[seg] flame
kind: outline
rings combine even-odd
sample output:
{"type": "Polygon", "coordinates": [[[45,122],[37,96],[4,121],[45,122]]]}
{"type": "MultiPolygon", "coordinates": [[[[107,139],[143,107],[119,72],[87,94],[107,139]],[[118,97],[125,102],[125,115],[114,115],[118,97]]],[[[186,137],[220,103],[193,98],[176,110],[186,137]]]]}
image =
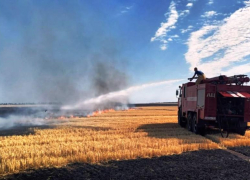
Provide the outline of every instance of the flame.
{"type": "Polygon", "coordinates": [[[81,118],[85,117],[90,118],[88,117],[93,117],[106,113],[120,111],[128,111],[135,110],[135,108],[130,108],[121,110],[117,110],[110,108],[111,109],[107,109],[97,110],[91,113],[86,116],[87,115],[72,115],[74,114],[64,115],[58,116],[55,114],[47,114],[49,115],[43,118],[46,120],[51,120],[55,119],[60,120],[65,120],[75,118],[73,119],[77,118],[81,118]]]}
{"type": "Polygon", "coordinates": [[[90,114],[87,115],[87,117],[92,117],[105,113],[111,112],[115,112],[117,110],[113,109],[106,109],[102,110],[99,110],[95,111],[90,114]]]}
{"type": "MultiPolygon", "coordinates": [[[[117,110],[113,109],[105,109],[103,110],[99,110],[95,111],[90,114],[87,115],[88,119],[90,117],[94,117],[98,115],[110,112],[114,112],[117,110]]],[[[128,111],[135,110],[135,108],[130,108],[123,110],[124,111],[128,111]]]]}

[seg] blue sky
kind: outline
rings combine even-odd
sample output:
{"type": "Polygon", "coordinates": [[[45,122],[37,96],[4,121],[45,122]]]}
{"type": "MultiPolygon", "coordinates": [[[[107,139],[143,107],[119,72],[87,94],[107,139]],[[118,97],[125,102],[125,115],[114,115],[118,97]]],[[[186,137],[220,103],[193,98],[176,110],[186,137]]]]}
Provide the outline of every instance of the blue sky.
{"type": "MultiPolygon", "coordinates": [[[[91,61],[97,58],[104,62],[114,64],[115,68],[125,73],[127,78],[126,87],[147,83],[177,79],[181,81],[167,86],[162,85],[144,89],[130,95],[131,102],[145,102],[176,101],[175,90],[182,81],[193,75],[193,67],[197,66],[201,70],[210,78],[221,74],[232,75],[242,73],[250,75],[250,53],[249,49],[250,41],[250,1],[246,0],[159,0],[155,1],[149,0],[125,0],[107,1],[99,0],[85,1],[67,0],[49,1],[31,1],[25,0],[15,1],[1,0],[0,5],[0,83],[1,87],[0,94],[1,102],[43,101],[41,94],[47,94],[52,91],[60,91],[62,80],[57,78],[49,83],[52,77],[62,77],[69,80],[62,86],[78,86],[74,88],[69,88],[64,96],[70,96],[74,92],[90,91],[91,77],[91,61]],[[43,90],[44,87],[55,85],[59,82],[58,88],[53,87],[43,90]],[[37,90],[41,91],[38,96],[37,90]],[[63,75],[60,70],[64,71],[63,75]]],[[[83,99],[89,97],[84,95],[83,99]]]]}

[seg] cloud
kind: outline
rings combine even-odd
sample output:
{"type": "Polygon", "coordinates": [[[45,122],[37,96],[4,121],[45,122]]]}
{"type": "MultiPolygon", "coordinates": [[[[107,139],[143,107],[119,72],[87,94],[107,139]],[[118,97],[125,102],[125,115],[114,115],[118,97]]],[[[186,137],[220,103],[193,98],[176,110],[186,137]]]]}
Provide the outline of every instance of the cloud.
{"type": "Polygon", "coordinates": [[[122,8],[119,15],[121,15],[125,13],[127,13],[134,7],[132,6],[128,6],[126,7],[122,7],[122,8]]]}
{"type": "Polygon", "coordinates": [[[180,36],[176,34],[172,36],[170,37],[172,38],[178,38],[180,36]]]}
{"type": "Polygon", "coordinates": [[[130,9],[134,7],[132,6],[127,6],[129,7],[124,7],[129,10],[130,9]]]}
{"type": "Polygon", "coordinates": [[[161,25],[161,27],[156,31],[155,36],[151,38],[151,42],[155,41],[159,41],[163,43],[164,44],[159,47],[163,50],[166,50],[167,48],[167,43],[166,39],[167,33],[168,32],[172,29],[176,28],[175,25],[177,23],[178,19],[178,12],[177,12],[175,7],[175,3],[172,1],[169,8],[170,12],[171,13],[166,13],[165,16],[169,18],[166,19],[166,22],[162,22],[161,25]]]}
{"type": "Polygon", "coordinates": [[[250,6],[250,1],[243,1],[246,6],[250,6]]]}
{"type": "Polygon", "coordinates": [[[190,7],[194,6],[193,5],[193,3],[189,3],[185,6],[190,7]]]}
{"type": "Polygon", "coordinates": [[[190,27],[189,25],[187,29],[181,29],[181,33],[183,34],[187,32],[192,30],[193,28],[194,27],[190,25],[190,27]]]}
{"type": "Polygon", "coordinates": [[[210,17],[218,15],[219,14],[214,11],[208,11],[206,12],[202,15],[200,16],[206,18],[210,18],[210,17]]]}
{"type": "Polygon", "coordinates": [[[250,48],[250,27],[248,22],[250,21],[250,6],[246,6],[236,11],[229,17],[221,21],[220,25],[206,25],[199,29],[198,31],[192,32],[190,37],[187,42],[188,47],[188,51],[185,55],[186,60],[190,65],[190,70],[197,66],[202,70],[206,70],[207,76],[213,76],[218,75],[222,72],[231,72],[229,71],[223,71],[223,69],[232,67],[235,68],[235,63],[243,61],[244,58],[250,55],[249,46],[250,48]]]}
{"type": "Polygon", "coordinates": [[[182,11],[179,15],[180,17],[185,16],[187,16],[190,12],[190,10],[186,10],[182,11]]]}
{"type": "Polygon", "coordinates": [[[231,76],[241,73],[239,74],[243,74],[250,73],[250,63],[246,63],[246,64],[241,65],[234,67],[233,67],[230,69],[226,71],[222,71],[221,74],[225,74],[229,76],[231,76]]]}
{"type": "Polygon", "coordinates": [[[211,5],[215,2],[213,0],[209,0],[208,4],[211,5]]]}
{"type": "Polygon", "coordinates": [[[160,46],[161,50],[166,50],[167,48],[167,44],[164,44],[160,46]]]}

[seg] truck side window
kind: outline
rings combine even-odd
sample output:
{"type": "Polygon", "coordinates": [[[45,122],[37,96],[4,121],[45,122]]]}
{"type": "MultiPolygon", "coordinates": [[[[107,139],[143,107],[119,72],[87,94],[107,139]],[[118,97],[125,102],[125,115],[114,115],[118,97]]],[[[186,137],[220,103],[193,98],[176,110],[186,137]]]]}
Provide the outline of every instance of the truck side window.
{"type": "Polygon", "coordinates": [[[186,95],[186,87],[184,85],[183,92],[183,96],[185,99],[186,95]]]}

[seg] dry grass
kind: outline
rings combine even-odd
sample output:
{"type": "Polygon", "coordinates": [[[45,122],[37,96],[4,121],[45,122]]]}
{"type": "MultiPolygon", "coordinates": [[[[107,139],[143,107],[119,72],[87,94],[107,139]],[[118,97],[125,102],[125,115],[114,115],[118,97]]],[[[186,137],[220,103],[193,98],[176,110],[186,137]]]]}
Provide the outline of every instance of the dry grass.
{"type": "MultiPolygon", "coordinates": [[[[217,142],[220,146],[225,147],[229,147],[246,146],[250,146],[250,131],[248,130],[245,135],[246,136],[242,136],[238,134],[234,133],[230,133],[228,138],[222,138],[220,134],[221,133],[211,134],[206,135],[206,137],[214,141],[215,142],[217,142]]],[[[250,126],[250,122],[246,125],[250,126]]]]}
{"type": "Polygon", "coordinates": [[[115,160],[133,159],[141,157],[146,158],[165,155],[179,154],[188,151],[192,151],[202,149],[215,149],[220,147],[217,144],[206,138],[194,134],[178,126],[176,113],[177,107],[147,107],[129,111],[120,111],[104,113],[93,117],[72,119],[63,123],[52,129],[35,129],[34,134],[23,136],[8,136],[0,137],[0,174],[12,173],[31,168],[36,168],[56,166],[60,166],[74,162],[82,162],[95,163],[104,161],[115,160]]]}
{"type": "Polygon", "coordinates": [[[250,131],[246,131],[246,132],[245,136],[242,136],[238,134],[229,134],[229,137],[227,138],[222,138],[220,134],[219,133],[215,134],[211,134],[206,136],[208,138],[220,144],[220,146],[229,147],[246,146],[250,146],[250,131]]]}

